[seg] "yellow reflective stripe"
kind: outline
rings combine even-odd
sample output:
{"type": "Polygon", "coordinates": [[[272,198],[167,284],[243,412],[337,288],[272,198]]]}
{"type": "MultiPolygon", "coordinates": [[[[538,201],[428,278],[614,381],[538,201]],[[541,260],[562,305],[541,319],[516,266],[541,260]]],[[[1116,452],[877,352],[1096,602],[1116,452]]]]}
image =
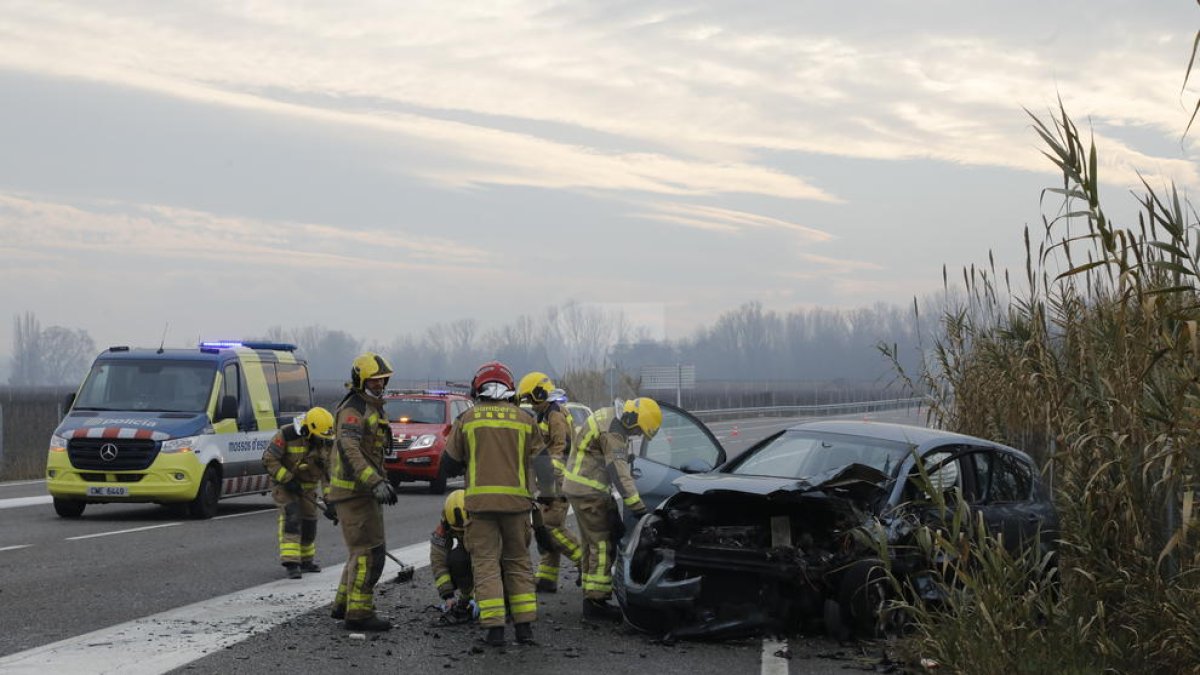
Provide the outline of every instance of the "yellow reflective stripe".
{"type": "Polygon", "coordinates": [[[564,549],[568,556],[573,561],[578,561],[581,556],[580,548],[570,537],[559,528],[551,528],[551,534],[558,544],[564,549]]]}
{"type": "Polygon", "coordinates": [[[551,581],[557,581],[559,570],[558,566],[539,565],[539,568],[536,577],[540,579],[545,579],[551,581]]]}
{"type": "Polygon", "coordinates": [[[286,479],[289,473],[286,467],[280,467],[280,469],[276,472],[275,477],[278,483],[282,483],[287,482],[286,479]]]}
{"type": "Polygon", "coordinates": [[[599,428],[594,416],[589,416],[586,423],[588,426],[588,431],[582,438],[578,445],[573,451],[568,459],[574,458],[574,465],[566,470],[570,473],[578,474],[581,463],[587,447],[595,437],[599,436],[599,428]]]}
{"type": "Polygon", "coordinates": [[[572,481],[606,493],[610,491],[609,486],[578,474],[567,471],[563,474],[565,478],[572,481]]]}
{"type": "Polygon", "coordinates": [[[355,481],[350,481],[342,479],[333,476],[330,481],[331,485],[335,487],[338,487],[349,490],[354,490],[356,485],[355,481]]]}
{"type": "Polygon", "coordinates": [[[520,602],[536,602],[536,594],[531,593],[527,594],[517,594],[508,596],[509,602],[513,604],[520,602]]]}
{"type": "Polygon", "coordinates": [[[517,594],[508,596],[510,608],[513,614],[520,614],[536,612],[537,607],[536,594],[517,594]]]}
{"type": "Polygon", "coordinates": [[[304,489],[311,489],[316,487],[317,483],[313,482],[302,482],[301,485],[304,489]]]}
{"type": "Polygon", "coordinates": [[[451,574],[443,574],[438,576],[435,580],[435,586],[440,587],[451,582],[451,574]]]}
{"type": "Polygon", "coordinates": [[[497,609],[480,610],[480,620],[492,618],[503,617],[507,614],[505,609],[503,606],[497,609]]]}
{"type": "Polygon", "coordinates": [[[488,599],[479,600],[479,605],[481,609],[493,608],[499,606],[503,606],[504,602],[504,598],[492,598],[488,599]]]}
{"type": "Polygon", "coordinates": [[[368,561],[366,555],[358,555],[355,561],[355,575],[350,589],[347,610],[372,610],[373,593],[368,594],[362,592],[367,576],[368,561]]]}
{"type": "Polygon", "coordinates": [[[480,617],[482,619],[498,617],[504,617],[506,613],[504,598],[492,598],[479,601],[480,617]]]}
{"type": "Polygon", "coordinates": [[[288,445],[287,448],[287,452],[291,454],[304,454],[307,452],[307,448],[302,445],[298,446],[288,445]]]}
{"type": "Polygon", "coordinates": [[[640,495],[636,494],[629,497],[625,497],[623,501],[625,505],[630,506],[641,502],[640,495]]]}
{"type": "Polygon", "coordinates": [[[301,558],[311,559],[315,554],[316,546],[314,542],[309,544],[301,545],[301,558]]]}
{"type": "MultiPolygon", "coordinates": [[[[606,579],[610,578],[607,572],[609,569],[610,563],[608,557],[608,541],[602,541],[597,544],[598,555],[597,560],[597,568],[603,571],[602,575],[606,579]]],[[[598,574],[594,576],[600,576],[602,574],[598,574]]]]}
{"type": "Polygon", "coordinates": [[[275,413],[262,363],[253,350],[237,348],[239,362],[242,364],[252,408],[257,422],[257,430],[272,430],[277,428],[275,413]]]}
{"type": "Polygon", "coordinates": [[[372,467],[368,466],[359,474],[358,478],[358,482],[364,485],[364,486],[369,485],[370,481],[369,479],[376,474],[376,473],[372,467]]]}
{"type": "Polygon", "coordinates": [[[469,486],[464,493],[468,496],[483,494],[507,494],[531,498],[526,482],[525,459],[523,452],[518,453],[517,477],[519,486],[478,485],[477,479],[477,440],[475,434],[477,428],[498,428],[518,431],[518,448],[524,449],[526,436],[532,431],[531,425],[515,421],[515,414],[510,414],[511,420],[496,419],[491,411],[484,411],[489,419],[484,420],[476,419],[464,424],[462,429],[466,435],[469,452],[469,486]]]}

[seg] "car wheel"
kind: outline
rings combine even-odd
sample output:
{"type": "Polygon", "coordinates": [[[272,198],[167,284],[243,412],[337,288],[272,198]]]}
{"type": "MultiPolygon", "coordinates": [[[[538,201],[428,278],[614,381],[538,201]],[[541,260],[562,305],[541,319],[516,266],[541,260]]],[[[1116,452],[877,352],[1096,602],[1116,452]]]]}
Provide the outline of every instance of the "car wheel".
{"type": "Polygon", "coordinates": [[[80,518],[86,506],[86,502],[80,500],[76,500],[54,497],[53,502],[54,508],[57,515],[63,518],[80,518]]]}
{"type": "Polygon", "coordinates": [[[885,611],[890,595],[888,572],[880,560],[860,560],[851,565],[842,577],[839,593],[839,604],[843,620],[857,635],[867,637],[880,637],[881,614],[885,611]]]}
{"type": "Polygon", "coordinates": [[[445,476],[441,476],[431,481],[430,480],[429,491],[430,494],[440,495],[444,493],[446,489],[447,480],[445,476]]]}
{"type": "Polygon", "coordinates": [[[217,473],[212,467],[205,471],[195,498],[188,505],[188,511],[190,516],[196,519],[208,519],[217,515],[220,486],[217,473]]]}

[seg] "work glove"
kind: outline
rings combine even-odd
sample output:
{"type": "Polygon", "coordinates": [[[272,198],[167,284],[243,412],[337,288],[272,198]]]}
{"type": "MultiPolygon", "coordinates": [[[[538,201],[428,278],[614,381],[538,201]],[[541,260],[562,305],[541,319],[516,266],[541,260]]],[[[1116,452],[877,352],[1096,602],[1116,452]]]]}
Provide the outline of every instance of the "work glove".
{"type": "Polygon", "coordinates": [[[335,505],[334,504],[326,503],[323,508],[323,515],[328,519],[336,526],[339,521],[335,505]]]}
{"type": "Polygon", "coordinates": [[[392,505],[397,504],[398,497],[395,489],[388,480],[382,480],[373,487],[374,498],[381,504],[392,505]]]}
{"type": "Polygon", "coordinates": [[[548,553],[554,550],[554,541],[549,530],[546,526],[542,525],[533,527],[534,536],[539,553],[548,553]]]}
{"type": "Polygon", "coordinates": [[[283,488],[288,492],[297,495],[303,494],[303,489],[299,479],[293,478],[283,484],[283,488]]]}

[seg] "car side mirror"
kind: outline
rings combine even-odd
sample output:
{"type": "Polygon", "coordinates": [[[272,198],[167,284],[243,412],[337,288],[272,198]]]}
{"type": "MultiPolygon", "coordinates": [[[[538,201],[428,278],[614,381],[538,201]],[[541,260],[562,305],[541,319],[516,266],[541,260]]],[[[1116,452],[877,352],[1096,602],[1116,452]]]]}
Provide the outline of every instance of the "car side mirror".
{"type": "Polygon", "coordinates": [[[225,395],[221,400],[217,413],[215,422],[227,419],[236,419],[238,416],[238,405],[236,397],[229,395],[225,395]]]}
{"type": "Polygon", "coordinates": [[[681,472],[688,474],[705,473],[711,471],[713,467],[706,461],[699,459],[693,459],[684,463],[680,468],[681,472]]]}

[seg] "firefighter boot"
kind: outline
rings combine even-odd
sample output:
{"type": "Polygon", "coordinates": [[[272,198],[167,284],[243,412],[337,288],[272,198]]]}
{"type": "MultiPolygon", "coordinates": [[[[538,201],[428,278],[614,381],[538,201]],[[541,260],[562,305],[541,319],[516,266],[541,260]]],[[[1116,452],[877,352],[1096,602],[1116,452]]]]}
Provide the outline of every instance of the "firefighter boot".
{"type": "Polygon", "coordinates": [[[289,579],[299,579],[302,577],[302,573],[300,565],[296,563],[285,563],[284,565],[289,579]]]}
{"type": "Polygon", "coordinates": [[[344,621],[344,626],[346,630],[365,631],[389,631],[392,627],[391,622],[376,616],[372,616],[364,619],[348,619],[344,621]]]}
{"type": "Polygon", "coordinates": [[[488,627],[485,639],[486,644],[495,647],[501,647],[505,646],[504,627],[502,626],[488,627]]]}
{"type": "Polygon", "coordinates": [[[536,592],[541,593],[557,593],[557,583],[551,579],[539,578],[536,584],[536,592]]]}
{"type": "Polygon", "coordinates": [[[516,639],[519,644],[528,645],[535,644],[532,628],[532,624],[528,622],[523,622],[514,625],[516,639]]]}
{"type": "Polygon", "coordinates": [[[308,560],[306,561],[302,561],[300,565],[300,570],[305,573],[316,573],[321,571],[321,567],[313,561],[308,560]]]}
{"type": "Polygon", "coordinates": [[[584,599],[582,613],[585,620],[618,621],[623,617],[620,608],[603,600],[584,599]]]}
{"type": "Polygon", "coordinates": [[[338,620],[342,620],[345,618],[346,610],[345,606],[336,606],[336,605],[332,607],[330,615],[332,619],[338,620]]]}

